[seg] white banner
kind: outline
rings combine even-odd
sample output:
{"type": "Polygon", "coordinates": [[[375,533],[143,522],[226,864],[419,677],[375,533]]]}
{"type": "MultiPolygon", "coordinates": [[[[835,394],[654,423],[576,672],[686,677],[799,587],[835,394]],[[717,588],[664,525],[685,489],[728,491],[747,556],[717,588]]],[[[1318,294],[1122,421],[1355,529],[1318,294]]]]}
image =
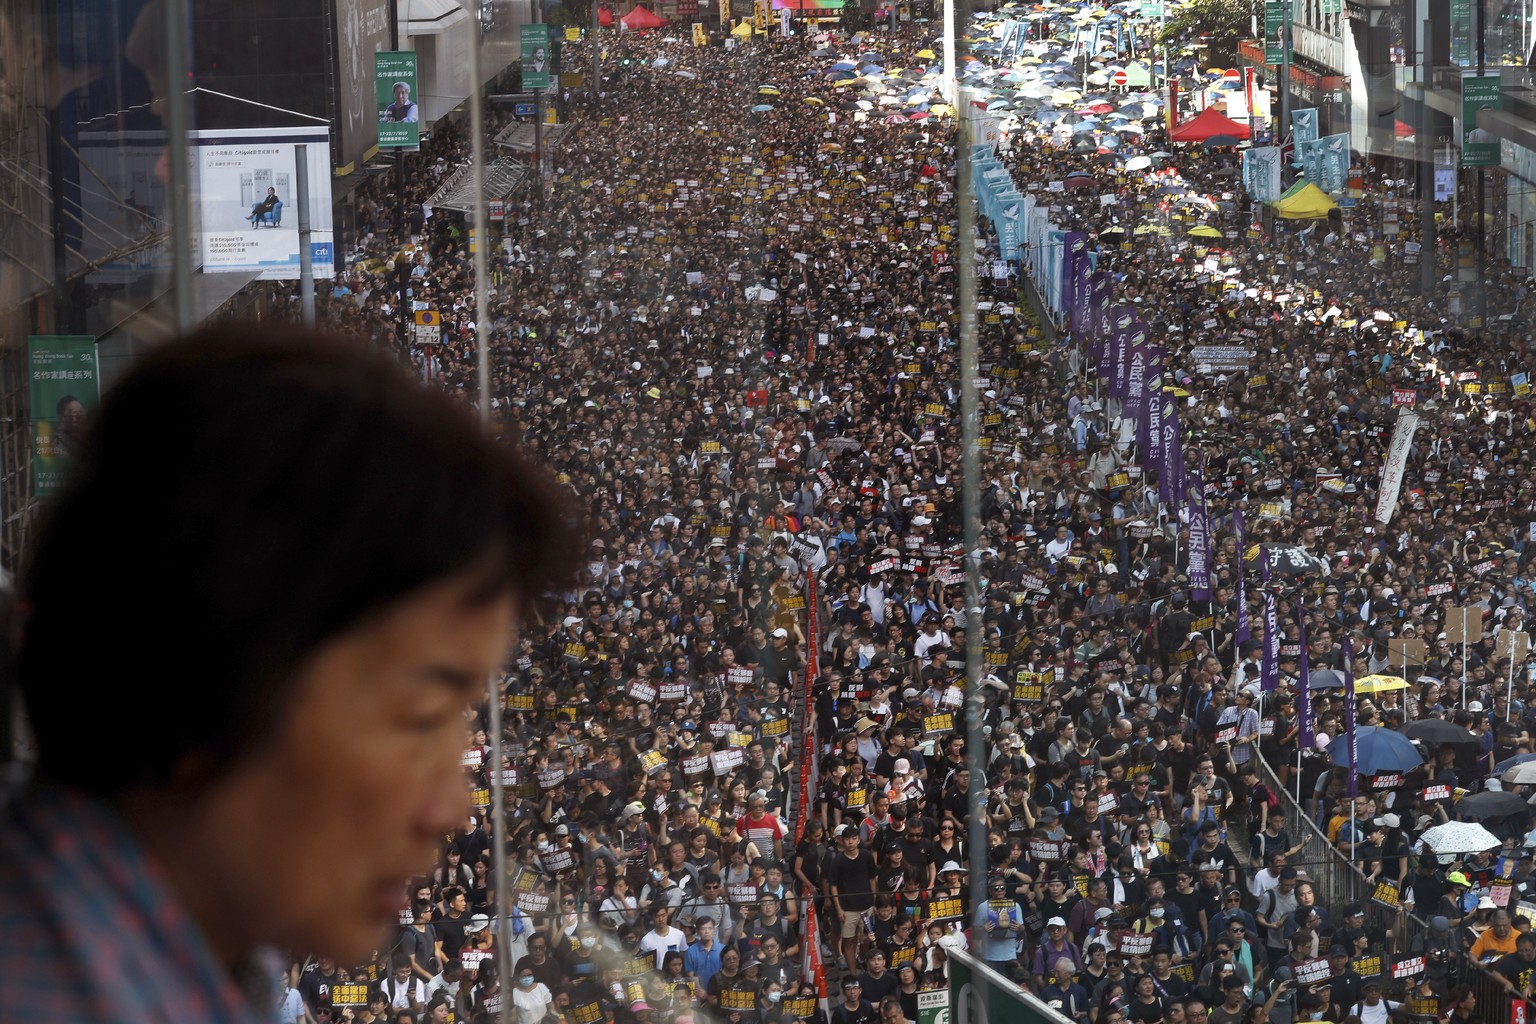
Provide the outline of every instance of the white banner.
{"type": "Polygon", "coordinates": [[[1399,498],[1413,436],[1420,422],[1419,416],[1409,408],[1402,408],[1393,431],[1382,475],[1378,503],[1375,515],[1376,521],[1383,525],[1389,524],[1399,498]]]}

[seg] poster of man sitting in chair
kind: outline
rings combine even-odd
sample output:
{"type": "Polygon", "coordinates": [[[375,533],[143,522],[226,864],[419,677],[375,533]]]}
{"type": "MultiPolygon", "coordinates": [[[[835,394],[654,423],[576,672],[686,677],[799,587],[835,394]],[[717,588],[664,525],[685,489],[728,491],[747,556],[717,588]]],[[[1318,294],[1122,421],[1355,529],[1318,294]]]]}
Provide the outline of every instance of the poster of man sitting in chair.
{"type": "Polygon", "coordinates": [[[310,242],[316,279],[334,274],[329,130],[323,127],[199,130],[191,134],[194,156],[194,183],[203,269],[205,273],[230,272],[254,273],[264,279],[296,279],[300,276],[299,195],[296,148],[306,145],[310,242]]]}

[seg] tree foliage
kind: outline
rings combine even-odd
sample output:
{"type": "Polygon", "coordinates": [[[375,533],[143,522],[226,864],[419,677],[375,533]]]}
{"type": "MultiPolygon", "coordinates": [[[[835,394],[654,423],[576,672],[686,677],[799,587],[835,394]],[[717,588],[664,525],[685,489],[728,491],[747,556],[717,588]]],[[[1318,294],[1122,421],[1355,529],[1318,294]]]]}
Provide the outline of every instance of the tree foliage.
{"type": "Polygon", "coordinates": [[[1194,0],[1171,12],[1159,40],[1170,48],[1190,45],[1204,38],[1209,47],[1208,60],[1214,64],[1231,64],[1236,55],[1238,41],[1251,35],[1256,5],[1248,0],[1194,0]]]}

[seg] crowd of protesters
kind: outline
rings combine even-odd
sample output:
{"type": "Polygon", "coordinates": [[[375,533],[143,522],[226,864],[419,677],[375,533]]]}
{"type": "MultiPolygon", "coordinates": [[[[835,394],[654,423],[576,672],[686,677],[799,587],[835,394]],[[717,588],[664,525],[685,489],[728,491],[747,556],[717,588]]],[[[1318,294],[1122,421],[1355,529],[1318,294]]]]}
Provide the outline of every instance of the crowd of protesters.
{"type": "MultiPolygon", "coordinates": [[[[1249,238],[1250,213],[1223,152],[1181,150],[1151,175],[1094,167],[1113,203],[1061,199],[1060,219],[1090,233],[1125,300],[1164,338],[1190,459],[1203,457],[1212,536],[1208,593],[1190,588],[1187,511],[1165,501],[1071,334],[1042,323],[992,242],[980,278],[982,685],[987,695],[985,749],[968,750],[955,255],[955,121],[855,103],[827,66],[865,52],[923,82],[922,38],[754,40],[729,49],[630,35],[605,45],[605,96],[576,104],[549,181],[516,194],[491,259],[492,413],[588,504],[590,578],[559,617],[527,629],[507,670],[505,765],[492,765],[484,710],[468,721],[465,766],[478,808],[408,893],[398,941],[369,966],[308,962],[282,1003],[283,1020],[504,1021],[900,1024],[917,1018],[917,992],[946,985],[949,952],[964,947],[1079,1024],[1472,1019],[1482,969],[1522,997],[1531,992],[1536,945],[1519,902],[1529,868],[1524,809],[1493,824],[1503,848],[1437,859],[1415,842],[1506,759],[1531,752],[1536,689],[1506,648],[1531,599],[1534,414],[1523,382],[1526,288],[1497,267],[1481,329],[1460,328],[1448,291],[1423,292],[1399,242],[1337,223],[1249,238]],[[1410,684],[1357,701],[1359,726],[1441,718],[1461,732],[1421,747],[1427,766],[1350,797],[1347,770],[1326,753],[1345,725],[1343,690],[1309,688],[1310,672],[1343,668],[1347,642],[1355,675],[1398,674],[1410,684]],[[1372,519],[1395,406],[1407,391],[1425,422],[1409,453],[1401,503],[1388,524],[1372,519]],[[497,927],[486,815],[495,769],[506,767],[512,920],[497,927]],[[1238,238],[1197,254],[1158,192],[1174,181],[1205,196],[1238,238]],[[1326,905],[1318,884],[1349,861],[1396,894],[1391,928],[1367,923],[1367,904],[1326,905]],[[1300,548],[1317,570],[1262,583],[1251,545],[1300,548]],[[1246,372],[1204,373],[1192,347],[1238,339],[1255,353],[1246,372]],[[1277,597],[1278,686],[1261,686],[1260,632],[1266,588],[1277,597]],[[984,774],[987,850],[970,850],[967,786],[984,774]],[[1471,607],[1483,626],[1469,642],[1445,629],[1447,609],[1471,607]],[[1280,791],[1297,796],[1316,827],[1291,831],[1280,791]],[[1394,980],[1392,954],[1423,954],[1424,971],[1394,980]],[[1110,229],[1173,223],[1122,248],[1110,229]],[[988,902],[971,906],[968,874],[985,867],[988,902]],[[508,945],[514,973],[500,979],[491,951],[508,945]]],[[[422,205],[469,149],[460,132],[442,123],[413,160],[405,227],[415,240],[408,298],[443,313],[442,341],[408,354],[434,384],[475,402],[472,275],[464,219],[422,205]]],[[[397,344],[398,280],[382,263],[405,249],[382,178],[358,203],[363,255],[322,307],[330,321],[397,344]]],[[[1003,146],[1020,187],[1043,187],[1083,165],[1071,140],[1023,124],[1003,146]]],[[[1166,144],[1155,125],[1139,149],[1166,144]]]]}

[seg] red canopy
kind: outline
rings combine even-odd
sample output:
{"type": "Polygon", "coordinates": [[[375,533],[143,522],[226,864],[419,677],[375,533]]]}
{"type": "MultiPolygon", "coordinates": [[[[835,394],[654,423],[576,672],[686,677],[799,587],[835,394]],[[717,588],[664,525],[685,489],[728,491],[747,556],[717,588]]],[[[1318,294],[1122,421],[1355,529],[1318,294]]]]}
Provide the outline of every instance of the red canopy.
{"type": "Polygon", "coordinates": [[[621,19],[625,27],[630,30],[642,30],[658,28],[667,24],[667,20],[655,14],[648,9],[637,5],[621,19]]]}
{"type": "Polygon", "coordinates": [[[1250,131],[1247,126],[1231,119],[1213,108],[1208,107],[1197,116],[1173,128],[1170,135],[1173,142],[1201,142],[1219,136],[1229,136],[1236,139],[1249,139],[1250,131]]]}
{"type": "Polygon", "coordinates": [[[614,16],[612,10],[606,7],[600,7],[598,12],[599,16],[599,23],[600,27],[612,27],[614,20],[614,16]]]}

